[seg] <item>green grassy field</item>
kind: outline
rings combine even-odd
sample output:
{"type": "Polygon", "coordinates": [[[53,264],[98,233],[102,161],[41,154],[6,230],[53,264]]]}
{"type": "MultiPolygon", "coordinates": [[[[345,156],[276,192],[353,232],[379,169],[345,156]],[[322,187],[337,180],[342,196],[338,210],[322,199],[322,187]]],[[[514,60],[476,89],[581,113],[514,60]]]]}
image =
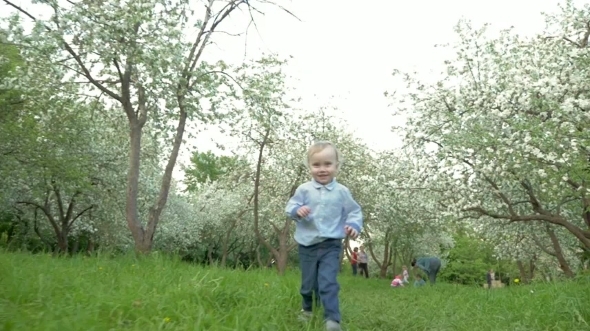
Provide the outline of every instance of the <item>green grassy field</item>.
{"type": "MultiPolygon", "coordinates": [[[[298,274],[294,271],[281,278],[271,270],[237,271],[199,267],[157,256],[137,260],[131,257],[107,258],[53,258],[47,255],[37,255],[0,253],[0,330],[61,331],[82,330],[322,330],[322,319],[319,311],[309,324],[297,320],[300,303],[298,291],[298,274]]],[[[435,287],[392,289],[388,280],[354,278],[347,275],[340,275],[342,309],[344,330],[511,330],[590,330],[590,281],[586,279],[561,283],[511,287],[489,291],[479,288],[439,284],[435,287]]]]}

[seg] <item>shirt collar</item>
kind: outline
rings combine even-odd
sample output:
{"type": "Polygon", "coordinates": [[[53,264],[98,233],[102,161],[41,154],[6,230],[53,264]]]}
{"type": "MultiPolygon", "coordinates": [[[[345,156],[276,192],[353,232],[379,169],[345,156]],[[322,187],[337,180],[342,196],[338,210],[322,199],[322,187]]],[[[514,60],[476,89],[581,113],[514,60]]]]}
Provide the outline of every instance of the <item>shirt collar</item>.
{"type": "Polygon", "coordinates": [[[324,187],[330,191],[333,190],[337,183],[335,177],[331,182],[325,185],[323,185],[312,179],[312,183],[315,188],[318,189],[322,187],[324,187]]]}

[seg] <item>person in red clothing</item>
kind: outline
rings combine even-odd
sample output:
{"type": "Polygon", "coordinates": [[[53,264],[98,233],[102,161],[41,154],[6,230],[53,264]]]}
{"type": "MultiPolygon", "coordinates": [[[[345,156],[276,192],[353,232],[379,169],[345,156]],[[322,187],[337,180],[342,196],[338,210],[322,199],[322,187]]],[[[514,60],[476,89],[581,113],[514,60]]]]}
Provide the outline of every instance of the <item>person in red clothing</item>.
{"type": "Polygon", "coordinates": [[[355,276],[357,275],[358,257],[358,249],[356,246],[353,250],[350,261],[352,269],[353,276],[355,276]]]}

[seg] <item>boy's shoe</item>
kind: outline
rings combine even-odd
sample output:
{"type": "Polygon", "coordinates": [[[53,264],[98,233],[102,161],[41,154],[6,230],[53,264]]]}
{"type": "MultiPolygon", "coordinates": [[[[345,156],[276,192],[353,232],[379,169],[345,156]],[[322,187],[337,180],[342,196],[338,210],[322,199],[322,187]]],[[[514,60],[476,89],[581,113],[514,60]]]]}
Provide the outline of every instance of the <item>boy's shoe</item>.
{"type": "Polygon", "coordinates": [[[298,318],[300,320],[305,322],[310,321],[313,315],[312,311],[307,311],[302,309],[298,318]]]}
{"type": "Polygon", "coordinates": [[[342,330],[340,324],[337,322],[331,320],[327,320],[325,326],[326,324],[326,331],[340,331],[342,330]]]}

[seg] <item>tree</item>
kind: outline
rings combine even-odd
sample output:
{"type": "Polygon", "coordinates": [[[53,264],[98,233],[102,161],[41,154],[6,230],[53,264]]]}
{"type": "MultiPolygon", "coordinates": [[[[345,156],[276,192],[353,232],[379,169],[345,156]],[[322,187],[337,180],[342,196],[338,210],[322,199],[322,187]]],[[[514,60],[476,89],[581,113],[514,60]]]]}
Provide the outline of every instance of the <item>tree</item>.
{"type": "MultiPolygon", "coordinates": [[[[274,222],[270,222],[279,239],[279,249],[273,247],[260,228],[261,218],[277,217],[278,213],[277,208],[260,207],[280,205],[279,201],[265,201],[265,204],[261,204],[261,187],[273,188],[265,182],[264,166],[268,164],[272,146],[279,142],[281,130],[285,125],[286,111],[289,107],[285,99],[286,90],[284,85],[285,77],[281,69],[285,62],[280,60],[273,56],[270,56],[241,67],[241,73],[238,77],[243,87],[243,98],[245,110],[231,130],[232,134],[248,142],[248,146],[256,157],[252,160],[255,165],[253,187],[253,216],[254,232],[258,241],[268,249],[275,257],[279,274],[283,274],[286,269],[288,252],[295,246],[289,245],[290,221],[283,216],[284,224],[280,227],[276,226],[274,222]]],[[[276,198],[282,195],[276,191],[272,196],[276,198]]]]}
{"type": "MultiPolygon", "coordinates": [[[[16,68],[23,65],[24,62],[20,56],[18,48],[10,43],[6,38],[5,33],[0,31],[0,54],[0,79],[3,83],[0,89],[0,123],[6,124],[10,122],[22,104],[22,100],[19,89],[11,88],[9,80],[13,79],[16,68]]],[[[0,150],[0,155],[5,155],[11,151],[7,149],[5,150],[0,150]]],[[[3,144],[2,148],[7,148],[3,144]]]]}
{"type": "Polygon", "coordinates": [[[223,176],[233,171],[238,165],[239,161],[237,157],[233,156],[218,156],[211,152],[212,151],[202,152],[194,151],[190,160],[191,164],[184,170],[185,178],[184,182],[186,186],[186,191],[196,191],[200,185],[204,184],[210,181],[217,181],[223,176]]]}
{"type": "Polygon", "coordinates": [[[35,75],[47,68],[67,71],[70,85],[82,78],[83,90],[89,87],[106,102],[117,104],[126,116],[129,129],[129,162],[127,178],[126,209],[125,217],[134,240],[136,250],[143,253],[150,252],[159,220],[168,198],[173,171],[184,136],[187,121],[206,122],[222,117],[222,96],[218,89],[230,81],[224,72],[228,66],[222,62],[210,65],[202,59],[205,50],[221,23],[239,8],[246,7],[249,13],[257,11],[249,0],[234,0],[226,2],[211,0],[204,6],[203,19],[194,21],[194,2],[187,0],[167,1],[161,0],[122,2],[106,0],[100,2],[84,1],[76,3],[52,1],[44,3],[53,9],[53,14],[49,20],[41,20],[13,2],[3,1],[36,23],[31,35],[25,35],[17,20],[11,19],[11,37],[18,43],[26,46],[24,53],[30,65],[28,73],[35,75]],[[161,139],[166,142],[168,156],[158,195],[149,210],[146,223],[141,221],[138,204],[143,131],[149,121],[153,122],[153,127],[160,130],[161,139]],[[191,26],[196,27],[196,34],[190,31],[191,26]],[[47,54],[55,49],[63,51],[47,54]],[[210,111],[205,110],[208,103],[210,111]]]}
{"type": "MultiPolygon", "coordinates": [[[[586,249],[590,248],[590,224],[587,220],[588,202],[589,131],[585,129],[590,123],[587,115],[590,96],[583,68],[588,64],[587,37],[588,8],[581,10],[574,8],[569,1],[560,16],[548,16],[547,33],[530,38],[519,37],[508,29],[497,38],[486,38],[486,28],[475,29],[467,22],[461,22],[456,29],[462,41],[456,46],[457,58],[446,63],[445,77],[434,84],[424,84],[405,74],[405,80],[413,90],[404,97],[396,113],[408,115],[405,140],[408,147],[419,151],[430,160],[426,168],[432,178],[437,178],[432,187],[440,190],[441,214],[457,219],[470,218],[483,222],[507,220],[512,223],[540,221],[566,229],[586,249]]],[[[549,236],[543,227],[536,229],[549,236]]]]}
{"type": "Polygon", "coordinates": [[[365,226],[363,240],[374,262],[379,269],[379,277],[387,277],[390,266],[395,273],[402,264],[409,264],[412,258],[423,254],[432,255],[439,255],[441,248],[451,245],[450,230],[445,218],[438,213],[439,208],[436,204],[435,195],[429,189],[427,179],[420,175],[421,165],[417,162],[416,155],[403,151],[389,151],[361,157],[363,165],[357,164],[348,184],[355,189],[365,217],[365,226]]]}
{"type": "MultiPolygon", "coordinates": [[[[2,113],[8,118],[0,123],[0,134],[7,152],[2,154],[0,165],[1,209],[13,214],[9,247],[58,250],[64,252],[74,252],[84,248],[92,250],[99,238],[106,239],[101,244],[118,245],[125,239],[115,221],[123,215],[124,207],[119,203],[120,197],[124,192],[124,171],[126,164],[123,156],[129,145],[120,143],[127,137],[120,113],[105,105],[95,96],[77,93],[77,88],[69,84],[58,85],[53,83],[64,81],[64,71],[46,70],[38,76],[26,75],[30,64],[26,58],[19,57],[2,80],[2,85],[18,92],[18,105],[2,113]]],[[[145,132],[144,146],[145,150],[141,170],[144,175],[141,187],[149,187],[150,176],[161,176],[157,155],[157,146],[152,138],[153,129],[149,128],[145,132]]],[[[25,46],[19,45],[19,50],[23,50],[25,46]]]]}
{"type": "Polygon", "coordinates": [[[484,283],[486,275],[489,269],[495,269],[495,273],[502,273],[505,271],[497,268],[497,262],[493,256],[493,246],[477,237],[466,233],[459,233],[454,237],[455,245],[449,251],[445,268],[441,272],[441,278],[451,282],[469,285],[480,285],[484,283]]]}

